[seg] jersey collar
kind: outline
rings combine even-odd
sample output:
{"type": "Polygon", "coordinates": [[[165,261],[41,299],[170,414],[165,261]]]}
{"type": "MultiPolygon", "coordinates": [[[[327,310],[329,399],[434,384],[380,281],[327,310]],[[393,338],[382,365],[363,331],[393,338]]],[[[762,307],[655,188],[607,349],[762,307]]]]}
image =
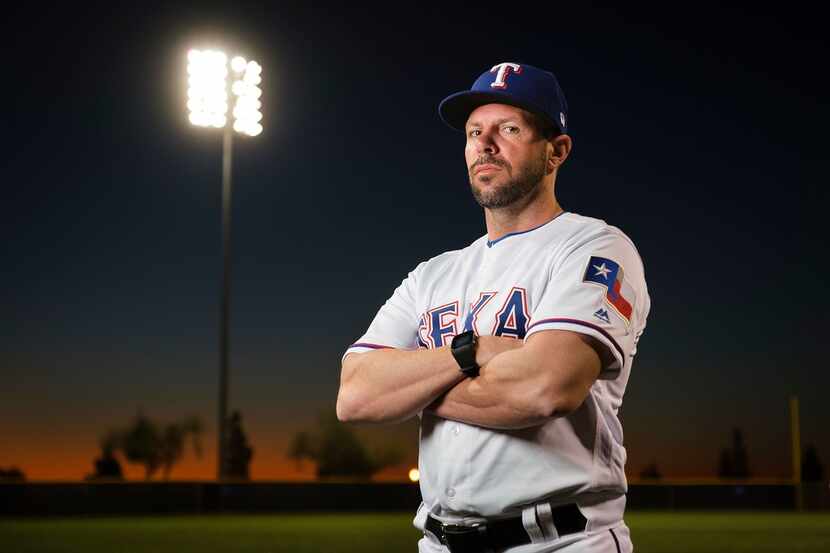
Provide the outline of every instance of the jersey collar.
{"type": "Polygon", "coordinates": [[[537,226],[530,229],[524,231],[520,231],[509,233],[493,241],[487,240],[486,244],[488,248],[492,248],[492,246],[505,239],[510,237],[527,233],[531,232],[549,224],[555,220],[567,211],[563,210],[556,215],[550,220],[537,226]]]}

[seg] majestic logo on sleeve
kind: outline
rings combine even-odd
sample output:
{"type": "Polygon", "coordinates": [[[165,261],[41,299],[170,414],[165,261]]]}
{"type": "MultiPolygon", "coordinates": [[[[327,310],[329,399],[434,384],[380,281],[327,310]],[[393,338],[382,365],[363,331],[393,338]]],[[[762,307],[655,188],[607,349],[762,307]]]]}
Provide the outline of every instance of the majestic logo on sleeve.
{"type": "Polygon", "coordinates": [[[599,308],[593,315],[593,316],[602,321],[606,323],[610,324],[610,318],[607,310],[603,308],[599,308]]]}
{"type": "Polygon", "coordinates": [[[630,285],[625,281],[623,268],[616,262],[607,258],[591,256],[582,281],[606,287],[605,300],[613,310],[619,314],[627,324],[630,322],[635,298],[634,292],[630,285]]]}
{"type": "Polygon", "coordinates": [[[503,89],[507,88],[507,84],[506,79],[511,72],[518,74],[522,72],[520,65],[513,63],[505,63],[496,64],[489,72],[497,72],[495,81],[490,85],[492,88],[503,89]]]}

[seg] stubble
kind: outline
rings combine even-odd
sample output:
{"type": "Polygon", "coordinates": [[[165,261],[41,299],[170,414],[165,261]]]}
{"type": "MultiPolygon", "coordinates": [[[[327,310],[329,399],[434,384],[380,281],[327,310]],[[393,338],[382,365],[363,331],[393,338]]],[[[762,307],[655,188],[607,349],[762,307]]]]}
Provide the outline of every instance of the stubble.
{"type": "MultiPolygon", "coordinates": [[[[535,197],[545,175],[546,153],[542,151],[542,157],[529,163],[511,176],[510,180],[498,187],[480,187],[476,185],[472,172],[477,165],[484,164],[493,164],[503,167],[502,171],[509,174],[512,168],[507,162],[488,156],[481,156],[470,168],[470,184],[472,193],[478,204],[482,207],[492,209],[506,208],[515,204],[524,198],[535,197]]],[[[501,175],[482,175],[477,179],[483,183],[488,183],[501,175]]]]}

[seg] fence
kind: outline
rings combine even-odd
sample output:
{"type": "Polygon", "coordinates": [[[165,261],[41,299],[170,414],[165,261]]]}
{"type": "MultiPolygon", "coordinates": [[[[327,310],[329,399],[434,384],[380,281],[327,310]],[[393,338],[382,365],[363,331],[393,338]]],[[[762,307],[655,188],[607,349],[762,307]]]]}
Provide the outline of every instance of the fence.
{"type": "MultiPolygon", "coordinates": [[[[310,483],[254,482],[225,483],[207,482],[116,482],[108,483],[0,483],[0,516],[187,513],[399,510],[413,512],[421,500],[417,484],[393,483],[310,483]]],[[[629,486],[628,509],[764,509],[791,510],[797,508],[798,499],[797,488],[791,484],[730,483],[726,484],[634,484],[629,486]]],[[[827,483],[802,485],[803,508],[811,510],[830,509],[830,493],[827,483]]]]}

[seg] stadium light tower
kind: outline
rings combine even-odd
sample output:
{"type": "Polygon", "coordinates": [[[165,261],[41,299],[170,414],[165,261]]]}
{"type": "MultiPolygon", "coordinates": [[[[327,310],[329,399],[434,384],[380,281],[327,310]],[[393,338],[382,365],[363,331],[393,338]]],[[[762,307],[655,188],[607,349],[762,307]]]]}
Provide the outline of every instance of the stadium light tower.
{"type": "Polygon", "coordinates": [[[215,50],[190,50],[187,56],[189,121],[196,126],[223,129],[222,188],[223,266],[219,337],[220,347],[220,367],[218,413],[217,460],[217,479],[221,480],[227,476],[227,449],[228,427],[227,406],[229,382],[229,330],[230,296],[230,242],[232,173],[231,169],[233,132],[255,137],[263,131],[260,96],[262,92],[260,88],[262,67],[256,62],[236,56],[229,61],[226,53],[215,50]],[[234,123],[229,126],[229,109],[234,123]]]}

